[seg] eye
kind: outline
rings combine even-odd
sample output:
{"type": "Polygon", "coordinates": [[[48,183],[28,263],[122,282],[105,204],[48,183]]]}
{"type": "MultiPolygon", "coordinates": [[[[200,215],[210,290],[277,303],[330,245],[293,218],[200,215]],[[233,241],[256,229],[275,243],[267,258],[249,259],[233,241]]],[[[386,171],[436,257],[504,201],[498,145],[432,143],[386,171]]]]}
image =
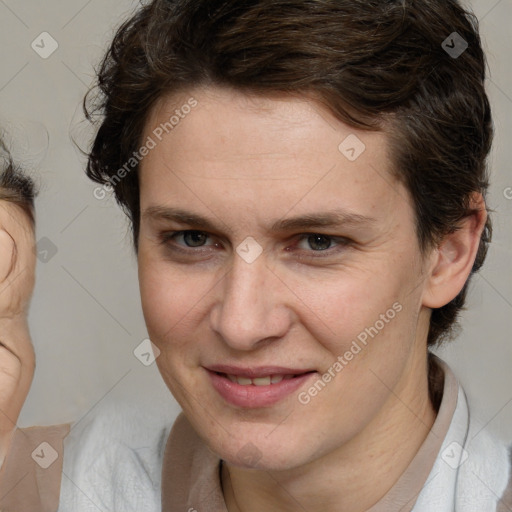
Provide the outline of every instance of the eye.
{"type": "Polygon", "coordinates": [[[185,243],[188,247],[199,247],[204,245],[208,237],[204,232],[196,231],[186,231],[179,234],[178,236],[182,236],[185,243]]]}
{"type": "Polygon", "coordinates": [[[166,245],[173,245],[179,248],[188,248],[192,249],[206,246],[206,242],[210,236],[207,233],[195,230],[186,230],[184,231],[170,232],[162,233],[159,237],[162,243],[166,245]],[[175,242],[180,239],[183,239],[184,245],[175,242]]]}
{"type": "Polygon", "coordinates": [[[309,235],[303,235],[301,241],[306,240],[310,248],[311,248],[315,251],[321,251],[328,250],[331,246],[332,242],[332,238],[328,236],[319,234],[313,234],[309,235]]]}
{"type": "Polygon", "coordinates": [[[313,233],[307,233],[300,235],[298,243],[296,245],[297,249],[292,249],[306,253],[306,257],[320,257],[333,255],[333,253],[338,252],[348,245],[351,241],[343,237],[337,237],[323,234],[313,233]]]}

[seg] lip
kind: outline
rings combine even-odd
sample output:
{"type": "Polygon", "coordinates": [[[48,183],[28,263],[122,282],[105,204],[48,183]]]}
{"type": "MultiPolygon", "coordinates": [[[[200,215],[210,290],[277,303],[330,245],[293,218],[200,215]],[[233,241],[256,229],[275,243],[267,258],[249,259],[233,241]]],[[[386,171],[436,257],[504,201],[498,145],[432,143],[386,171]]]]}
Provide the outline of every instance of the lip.
{"type": "Polygon", "coordinates": [[[213,365],[204,368],[213,372],[224,373],[239,376],[250,378],[264,377],[272,375],[298,375],[315,371],[314,369],[309,369],[289,368],[277,366],[265,366],[246,368],[229,365],[213,365]]]}
{"type": "Polygon", "coordinates": [[[271,406],[288,396],[305,384],[311,378],[317,373],[312,370],[306,370],[292,369],[279,367],[241,368],[222,365],[213,367],[205,368],[207,372],[213,387],[225,401],[235,406],[245,408],[258,408],[271,406]],[[232,382],[226,377],[217,373],[230,374],[252,378],[260,376],[300,374],[298,376],[290,379],[284,380],[276,384],[272,384],[264,386],[248,385],[241,385],[235,382],[232,382]]]}

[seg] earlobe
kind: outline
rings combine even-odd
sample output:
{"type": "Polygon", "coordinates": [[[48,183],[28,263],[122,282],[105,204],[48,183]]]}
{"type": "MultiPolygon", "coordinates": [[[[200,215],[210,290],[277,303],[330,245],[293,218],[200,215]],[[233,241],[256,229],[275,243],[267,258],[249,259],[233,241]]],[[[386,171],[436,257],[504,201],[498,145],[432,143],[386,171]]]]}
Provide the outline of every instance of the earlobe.
{"type": "Polygon", "coordinates": [[[476,257],[482,233],[487,220],[487,213],[483,196],[479,193],[474,193],[470,205],[473,212],[458,223],[457,228],[453,233],[446,234],[439,246],[433,253],[434,258],[423,296],[423,305],[432,308],[439,308],[447,304],[456,297],[462,289],[470,274],[476,257]]]}

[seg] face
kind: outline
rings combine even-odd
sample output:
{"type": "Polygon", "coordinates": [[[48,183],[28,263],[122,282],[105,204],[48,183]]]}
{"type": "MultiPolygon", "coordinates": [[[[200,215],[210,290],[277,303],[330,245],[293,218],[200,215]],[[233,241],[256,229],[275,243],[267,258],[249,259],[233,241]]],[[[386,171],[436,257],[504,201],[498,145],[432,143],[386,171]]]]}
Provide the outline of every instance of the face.
{"type": "Polygon", "coordinates": [[[241,467],[280,469],[297,467],[352,443],[389,411],[391,395],[420,385],[414,370],[424,364],[428,316],[422,304],[424,266],[415,234],[413,209],[405,188],[391,177],[385,132],[360,132],[340,122],[318,104],[305,98],[261,98],[219,88],[204,88],[179,97],[163,98],[151,113],[143,139],[155,142],[140,167],[141,218],[138,259],[142,305],[150,338],[160,351],[157,363],[164,380],[198,433],[221,458],[241,467]]]}

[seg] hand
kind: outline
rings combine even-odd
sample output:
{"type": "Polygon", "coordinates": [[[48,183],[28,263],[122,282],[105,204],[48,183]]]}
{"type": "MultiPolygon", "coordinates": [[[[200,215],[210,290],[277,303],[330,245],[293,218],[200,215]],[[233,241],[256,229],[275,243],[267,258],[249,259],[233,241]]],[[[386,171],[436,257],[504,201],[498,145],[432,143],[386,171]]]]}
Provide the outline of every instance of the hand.
{"type": "Polygon", "coordinates": [[[28,328],[27,313],[35,282],[35,270],[36,258],[34,229],[26,213],[17,204],[0,199],[0,466],[8,451],[12,435],[16,428],[16,424],[22,407],[30,388],[35,368],[35,357],[28,328]]]}

